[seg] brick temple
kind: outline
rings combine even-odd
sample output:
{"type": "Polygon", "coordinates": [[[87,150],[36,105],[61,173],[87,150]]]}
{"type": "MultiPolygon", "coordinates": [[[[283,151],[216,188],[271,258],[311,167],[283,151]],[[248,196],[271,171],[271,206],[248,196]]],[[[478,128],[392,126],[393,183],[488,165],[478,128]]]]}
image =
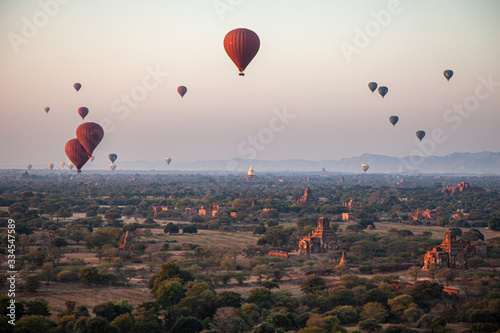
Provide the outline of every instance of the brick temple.
{"type": "Polygon", "coordinates": [[[331,227],[328,219],[324,217],[320,217],[318,220],[318,224],[316,228],[307,236],[300,239],[299,244],[299,253],[324,253],[330,250],[337,250],[339,247],[339,243],[338,238],[335,232],[331,227]]]}
{"type": "Polygon", "coordinates": [[[424,265],[423,269],[429,269],[431,265],[436,264],[438,268],[453,268],[464,269],[468,268],[467,259],[469,257],[481,257],[486,256],[486,245],[482,242],[472,242],[463,240],[457,241],[456,235],[452,230],[448,230],[445,234],[445,237],[442,243],[437,247],[427,252],[424,256],[424,265]]]}

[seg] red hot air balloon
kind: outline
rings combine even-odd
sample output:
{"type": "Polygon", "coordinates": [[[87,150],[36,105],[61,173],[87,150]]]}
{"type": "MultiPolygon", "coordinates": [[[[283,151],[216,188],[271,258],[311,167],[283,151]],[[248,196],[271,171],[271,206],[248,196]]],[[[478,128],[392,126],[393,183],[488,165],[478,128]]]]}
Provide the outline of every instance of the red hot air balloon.
{"type": "Polygon", "coordinates": [[[243,72],[258,52],[260,45],[260,40],[256,33],[248,29],[243,28],[239,28],[233,30],[226,34],[223,42],[225,51],[237,67],[240,72],[239,75],[244,76],[243,72]]]}
{"type": "Polygon", "coordinates": [[[79,83],[75,83],[73,86],[76,91],[78,92],[81,88],[81,84],[79,83]]]}
{"type": "Polygon", "coordinates": [[[104,135],[104,130],[99,124],[91,122],[87,122],[82,124],[77,128],[76,133],[77,138],[88,153],[88,158],[92,155],[93,151],[101,141],[104,135]]]}
{"type": "Polygon", "coordinates": [[[78,110],[79,115],[84,119],[88,114],[89,113],[89,109],[86,107],[80,107],[78,110]]]}
{"type": "Polygon", "coordinates": [[[183,97],[186,93],[187,92],[187,88],[184,86],[179,86],[177,89],[177,91],[180,95],[182,99],[183,97]]]}
{"type": "Polygon", "coordinates": [[[69,140],[66,144],[65,149],[66,154],[73,164],[77,168],[78,172],[81,172],[81,169],[89,159],[89,155],[84,147],[77,138],[69,140]]]}

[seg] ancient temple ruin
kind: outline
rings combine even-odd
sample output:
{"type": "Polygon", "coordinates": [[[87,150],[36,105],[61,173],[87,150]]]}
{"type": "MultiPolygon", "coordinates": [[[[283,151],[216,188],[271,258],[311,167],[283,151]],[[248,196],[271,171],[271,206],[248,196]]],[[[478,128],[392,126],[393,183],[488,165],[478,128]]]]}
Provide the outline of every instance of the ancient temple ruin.
{"type": "Polygon", "coordinates": [[[317,227],[307,236],[300,239],[299,244],[299,253],[322,253],[327,252],[330,250],[337,250],[339,247],[339,241],[335,231],[331,228],[329,219],[320,216],[317,227]]]}
{"type": "Polygon", "coordinates": [[[296,203],[298,205],[302,203],[303,203],[307,206],[315,206],[318,202],[317,198],[315,198],[312,194],[311,190],[308,188],[306,188],[304,194],[296,203]]]}
{"type": "Polygon", "coordinates": [[[461,269],[468,268],[467,259],[469,257],[474,257],[478,256],[482,257],[486,255],[486,247],[484,243],[479,241],[477,242],[472,242],[463,240],[457,241],[456,235],[452,230],[448,230],[445,234],[445,237],[442,243],[437,247],[427,252],[424,256],[424,265],[423,269],[428,269],[435,264],[439,268],[456,268],[461,269]]]}

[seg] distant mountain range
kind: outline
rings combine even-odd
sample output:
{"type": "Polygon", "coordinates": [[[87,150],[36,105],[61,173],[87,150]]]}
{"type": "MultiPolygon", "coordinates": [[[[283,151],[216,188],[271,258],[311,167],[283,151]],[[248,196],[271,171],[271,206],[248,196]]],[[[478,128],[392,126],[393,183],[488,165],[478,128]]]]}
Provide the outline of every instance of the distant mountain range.
{"type": "Polygon", "coordinates": [[[321,172],[323,168],[330,173],[362,173],[361,166],[364,162],[370,165],[368,173],[414,173],[479,174],[500,174],[500,153],[494,152],[482,152],[480,153],[455,153],[444,156],[419,157],[421,156],[399,158],[382,155],[366,154],[357,157],[343,158],[337,161],[333,160],[314,161],[299,159],[293,159],[272,161],[268,160],[247,160],[243,159],[223,160],[207,160],[191,162],[178,162],[174,160],[167,166],[164,161],[152,162],[143,161],[123,162],[119,164],[119,170],[167,170],[190,171],[209,171],[239,173],[246,172],[251,164],[257,174],[261,172],[321,172]]]}

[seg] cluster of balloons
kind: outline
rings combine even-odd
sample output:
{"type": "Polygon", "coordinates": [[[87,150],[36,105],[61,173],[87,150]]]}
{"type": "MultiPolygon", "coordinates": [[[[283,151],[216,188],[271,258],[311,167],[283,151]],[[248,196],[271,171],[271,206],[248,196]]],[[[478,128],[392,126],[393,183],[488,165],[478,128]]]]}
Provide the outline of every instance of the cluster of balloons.
{"type": "MultiPolygon", "coordinates": [[[[388,90],[388,88],[384,86],[382,86],[378,88],[378,90],[379,94],[383,97],[387,94],[388,90]]],[[[453,75],[454,74],[452,70],[445,70],[443,73],[444,77],[449,81],[453,75]]],[[[376,82],[369,82],[368,85],[369,89],[373,94],[376,89],[377,89],[378,85],[376,82]]],[[[398,123],[399,119],[399,117],[394,115],[389,117],[389,119],[390,123],[394,126],[398,123]]],[[[426,133],[422,130],[418,130],[416,133],[417,138],[421,141],[425,137],[426,133]]],[[[368,164],[362,164],[362,170],[366,173],[369,167],[368,164]]]]}
{"type": "MultiPolygon", "coordinates": [[[[86,164],[88,160],[94,160],[92,155],[94,150],[102,140],[104,135],[104,130],[99,124],[92,122],[86,122],[77,127],[76,133],[76,137],[68,141],[65,146],[65,151],[72,164],[68,163],[68,167],[72,170],[72,165],[76,166],[78,172],[81,172],[81,168],[86,164]]],[[[80,107],[78,110],[79,115],[84,119],[88,115],[89,111],[87,107],[80,107]]],[[[82,85],[76,82],[73,86],[77,92],[81,89],[82,85]]]]}

